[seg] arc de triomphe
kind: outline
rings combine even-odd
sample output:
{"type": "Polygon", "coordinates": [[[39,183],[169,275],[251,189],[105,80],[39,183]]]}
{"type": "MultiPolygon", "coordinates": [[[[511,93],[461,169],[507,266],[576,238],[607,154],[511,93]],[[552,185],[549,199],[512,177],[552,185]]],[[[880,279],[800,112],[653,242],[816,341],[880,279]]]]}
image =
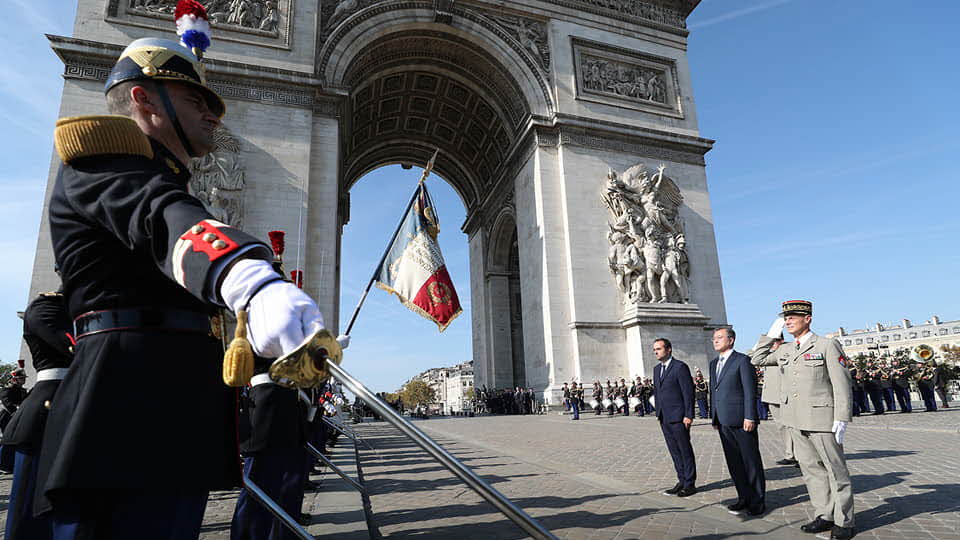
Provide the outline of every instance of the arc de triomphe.
{"type": "MultiPolygon", "coordinates": [[[[434,170],[454,185],[468,212],[462,228],[469,240],[473,346],[476,384],[500,387],[522,384],[554,395],[563,381],[652,374],[652,339],[662,335],[672,339],[677,357],[704,367],[709,356],[709,331],[727,323],[703,156],[714,142],[699,136],[688,64],[686,18],[700,0],[205,0],[213,22],[215,44],[205,61],[209,80],[228,104],[217,153],[195,164],[194,190],[223,219],[264,237],[272,228],[288,231],[288,253],[299,252],[307,291],[318,299],[328,321],[338,321],[340,237],[350,215],[349,188],[366,173],[385,164],[424,164],[437,146],[441,151],[434,170]]],[[[173,36],[172,0],[80,0],[73,37],[48,36],[65,66],[61,116],[104,113],[102,84],[114,59],[131,39],[146,36],[173,36]]],[[[31,295],[56,286],[45,210],[37,247],[31,295]]]]}

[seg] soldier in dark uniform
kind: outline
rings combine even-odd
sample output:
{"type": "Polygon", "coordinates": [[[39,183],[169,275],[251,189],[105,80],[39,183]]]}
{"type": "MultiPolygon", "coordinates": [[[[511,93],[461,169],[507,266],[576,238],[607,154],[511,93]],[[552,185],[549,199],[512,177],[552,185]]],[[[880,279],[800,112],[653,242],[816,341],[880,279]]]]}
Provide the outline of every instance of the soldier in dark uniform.
{"type": "Polygon", "coordinates": [[[114,116],[76,117],[58,120],[55,142],[62,163],[49,202],[50,231],[55,258],[61,271],[69,315],[74,319],[76,344],[74,360],[53,401],[41,448],[35,513],[51,512],[55,538],[197,538],[209,491],[237,486],[241,480],[236,425],[236,392],[222,381],[222,342],[212,334],[210,318],[220,306],[249,313],[248,338],[256,355],[273,359],[294,349],[323,322],[315,301],[274,271],[270,246],[256,238],[215,220],[187,189],[190,159],[210,153],[225,107],[219,96],[206,86],[197,57],[177,42],[147,37],[134,42],[122,52],[106,82],[107,107],[114,116]],[[170,389],[174,373],[177,400],[155,400],[170,389]]]}
{"type": "Polygon", "coordinates": [[[708,385],[700,369],[696,368],[694,380],[695,394],[695,398],[697,402],[700,413],[700,418],[705,419],[710,417],[710,413],[708,407],[708,385]]]}
{"type": "Polygon", "coordinates": [[[859,416],[863,412],[869,412],[869,409],[866,405],[866,397],[863,383],[862,374],[853,362],[849,367],[852,383],[852,402],[853,400],[852,413],[853,416],[859,416]]]}
{"type": "MultiPolygon", "coordinates": [[[[244,458],[244,474],[264,491],[290,515],[296,518],[300,516],[304,491],[306,453],[305,448],[307,426],[306,407],[302,406],[298,390],[282,387],[271,380],[268,372],[269,362],[258,359],[251,385],[241,411],[241,423],[249,422],[249,437],[241,441],[240,450],[244,458]]],[[[296,537],[264,507],[243,489],[238,498],[231,526],[231,540],[278,540],[296,537]]]]}
{"type": "Polygon", "coordinates": [[[28,394],[24,386],[26,379],[26,374],[22,368],[17,368],[10,372],[11,378],[8,385],[0,390],[0,432],[6,435],[6,428],[17,410],[28,394]]]}
{"type": "Polygon", "coordinates": [[[564,381],[562,389],[562,397],[565,410],[570,411],[570,390],[567,383],[564,381]]]}
{"type": "Polygon", "coordinates": [[[881,394],[885,403],[886,410],[891,412],[896,411],[895,395],[893,388],[892,374],[887,364],[885,359],[880,359],[878,363],[880,382],[881,394]]]}
{"type": "Polygon", "coordinates": [[[607,379],[606,386],[604,389],[604,393],[606,397],[611,403],[607,408],[608,416],[614,416],[615,405],[613,402],[617,395],[617,389],[611,385],[611,381],[607,379]]]}
{"type": "Polygon", "coordinates": [[[594,409],[595,416],[601,414],[601,409],[602,405],[600,403],[602,402],[604,394],[603,392],[603,388],[599,381],[595,381],[593,388],[593,399],[597,404],[594,409]]]}
{"type": "Polygon", "coordinates": [[[583,388],[574,381],[571,388],[571,404],[573,411],[573,415],[572,420],[579,420],[579,415],[583,397],[583,388]]]}
{"type": "Polygon", "coordinates": [[[864,380],[864,388],[872,403],[874,411],[873,415],[880,415],[884,414],[885,410],[883,399],[883,394],[881,386],[881,373],[879,367],[875,365],[873,360],[868,360],[866,366],[864,380]]]}
{"type": "Polygon", "coordinates": [[[15,452],[14,474],[8,508],[5,539],[41,540],[52,537],[49,518],[33,516],[33,503],[38,463],[36,459],[40,451],[47,415],[56,391],[66,373],[72,359],[74,341],[72,335],[72,326],[67,315],[63,295],[57,292],[41,294],[29,304],[24,313],[24,339],[31,352],[32,362],[37,374],[37,381],[5,429],[3,444],[15,452]]]}
{"type": "Polygon", "coordinates": [[[934,366],[934,373],[933,384],[937,394],[941,400],[943,408],[950,408],[947,391],[947,385],[949,381],[949,377],[944,365],[937,365],[935,361],[931,360],[934,366]]]}
{"type": "Polygon", "coordinates": [[[912,413],[912,405],[910,395],[910,388],[909,381],[912,374],[909,365],[901,365],[900,360],[895,357],[891,363],[891,377],[893,390],[900,406],[900,413],[912,413]]]}
{"type": "Polygon", "coordinates": [[[918,390],[924,403],[926,412],[933,412],[937,411],[937,406],[934,391],[935,369],[935,365],[933,361],[928,362],[920,366],[917,375],[917,384],[918,390]]]}

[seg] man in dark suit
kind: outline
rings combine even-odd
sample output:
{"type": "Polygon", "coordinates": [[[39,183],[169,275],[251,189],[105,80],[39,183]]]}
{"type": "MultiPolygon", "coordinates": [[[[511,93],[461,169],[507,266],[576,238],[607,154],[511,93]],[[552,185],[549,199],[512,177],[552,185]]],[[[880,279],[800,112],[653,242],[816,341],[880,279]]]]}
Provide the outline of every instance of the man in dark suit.
{"type": "Polygon", "coordinates": [[[696,465],[689,432],[694,414],[694,386],[689,367],[683,362],[672,358],[672,345],[668,339],[660,338],[654,341],[654,352],[660,363],[654,369],[654,388],[657,402],[656,413],[669,451],[673,460],[678,480],[677,484],[663,493],[685,497],[696,493],[696,465]]]}
{"type": "Polygon", "coordinates": [[[710,364],[712,425],[719,433],[726,462],[737,492],[738,500],[727,508],[736,515],[745,510],[752,516],[762,515],[765,511],[765,476],[758,443],[756,397],[756,372],[748,356],[733,350],[736,335],[733,329],[723,328],[713,331],[713,346],[718,355],[710,364]]]}

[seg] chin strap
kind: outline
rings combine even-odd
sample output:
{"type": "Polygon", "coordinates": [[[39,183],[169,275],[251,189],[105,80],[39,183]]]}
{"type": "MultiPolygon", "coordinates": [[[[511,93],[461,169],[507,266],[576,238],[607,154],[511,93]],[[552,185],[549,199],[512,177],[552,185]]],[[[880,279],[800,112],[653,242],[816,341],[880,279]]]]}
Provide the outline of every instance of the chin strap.
{"type": "Polygon", "coordinates": [[[176,112],[165,86],[162,82],[156,80],[156,88],[165,109],[170,119],[178,137],[189,157],[195,157],[194,149],[187,138],[178,119],[176,112]]]}

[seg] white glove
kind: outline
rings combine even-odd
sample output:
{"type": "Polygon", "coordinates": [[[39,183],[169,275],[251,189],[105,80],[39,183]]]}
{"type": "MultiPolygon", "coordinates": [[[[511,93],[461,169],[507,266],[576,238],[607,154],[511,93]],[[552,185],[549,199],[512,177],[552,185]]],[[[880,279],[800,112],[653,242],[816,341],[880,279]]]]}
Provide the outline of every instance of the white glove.
{"type": "Polygon", "coordinates": [[[347,349],[350,343],[350,335],[340,335],[335,339],[343,350],[347,349]]]}
{"type": "Polygon", "coordinates": [[[838,445],[842,445],[845,433],[847,423],[842,421],[834,421],[833,426],[831,431],[835,434],[835,439],[838,445]]]}
{"type": "Polygon", "coordinates": [[[777,317],[771,326],[766,335],[771,338],[774,339],[782,338],[782,332],[785,324],[784,317],[777,317]]]}
{"type": "Polygon", "coordinates": [[[264,283],[281,277],[273,269],[271,264],[262,260],[247,259],[236,262],[222,283],[220,293],[227,306],[235,313],[244,308],[249,300],[248,319],[248,339],[257,355],[267,358],[278,358],[298,347],[308,335],[324,327],[323,318],[315,302],[294,284],[283,281],[274,281],[261,288],[264,283]]]}

